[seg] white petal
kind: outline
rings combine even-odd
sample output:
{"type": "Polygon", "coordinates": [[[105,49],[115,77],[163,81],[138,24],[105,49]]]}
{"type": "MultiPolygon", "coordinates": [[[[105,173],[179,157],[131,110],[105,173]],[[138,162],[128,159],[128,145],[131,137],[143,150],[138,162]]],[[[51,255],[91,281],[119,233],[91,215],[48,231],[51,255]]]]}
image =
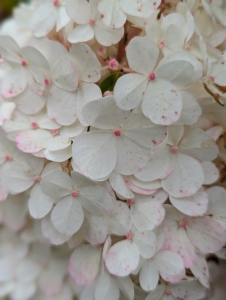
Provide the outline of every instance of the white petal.
{"type": "Polygon", "coordinates": [[[20,193],[30,188],[34,183],[35,182],[33,178],[34,177],[29,171],[29,167],[24,164],[14,162],[5,170],[3,170],[2,175],[2,181],[5,186],[9,191],[10,193],[15,194],[20,193]]]}
{"type": "Polygon", "coordinates": [[[70,196],[68,196],[59,202],[54,208],[51,215],[51,219],[56,229],[60,232],[67,235],[71,235],[78,231],[81,226],[83,222],[84,216],[83,210],[80,204],[77,200],[70,196]]]}
{"type": "Polygon", "coordinates": [[[142,201],[135,199],[135,203],[131,206],[132,217],[132,221],[134,225],[137,229],[141,231],[146,230],[151,230],[158,226],[162,221],[165,215],[165,211],[161,204],[158,202],[154,200],[153,201],[150,195],[149,201],[142,201]]]}
{"type": "Polygon", "coordinates": [[[177,125],[190,125],[195,124],[198,120],[202,113],[201,107],[200,107],[198,103],[193,96],[187,93],[188,92],[181,91],[180,93],[182,96],[183,105],[181,114],[179,120],[174,124],[177,125]]]}
{"type": "Polygon", "coordinates": [[[121,291],[128,299],[129,300],[133,300],[134,298],[134,286],[132,281],[130,277],[129,276],[127,277],[117,277],[115,278],[118,285],[121,291]]]}
{"type": "Polygon", "coordinates": [[[160,78],[168,81],[178,89],[180,89],[188,87],[191,83],[191,79],[194,73],[194,69],[191,63],[181,60],[176,60],[178,61],[173,61],[165,63],[163,63],[159,65],[155,73],[157,78],[160,78]]]}
{"type": "Polygon", "coordinates": [[[65,7],[61,5],[58,9],[58,11],[56,23],[56,32],[58,32],[65,26],[70,22],[70,19],[66,11],[65,7]]]}
{"type": "Polygon", "coordinates": [[[118,28],[123,26],[126,21],[126,16],[122,10],[121,11],[120,5],[118,0],[101,0],[98,6],[98,10],[101,15],[103,16],[102,19],[103,22],[105,26],[112,28],[118,28]]]}
{"type": "Polygon", "coordinates": [[[197,253],[196,254],[196,259],[194,263],[190,268],[195,277],[207,288],[209,288],[209,271],[207,263],[204,255],[197,253]]]}
{"type": "Polygon", "coordinates": [[[27,85],[27,74],[25,70],[21,67],[20,68],[16,68],[11,71],[3,80],[1,84],[1,93],[3,97],[8,98],[14,97],[18,95],[23,92],[27,85]]]}
{"type": "Polygon", "coordinates": [[[89,213],[86,212],[84,221],[82,227],[82,232],[85,239],[92,245],[99,245],[105,242],[105,241],[107,237],[107,220],[105,216],[100,216],[89,213]]]}
{"type": "Polygon", "coordinates": [[[76,121],[77,117],[77,106],[76,97],[75,93],[72,93],[61,89],[54,85],[51,88],[49,95],[47,104],[47,108],[48,116],[52,119],[56,121],[58,123],[65,126],[70,125],[76,121]]]}
{"type": "Polygon", "coordinates": [[[39,184],[35,184],[31,191],[29,200],[28,205],[30,213],[32,217],[37,219],[42,218],[49,213],[49,212],[52,208],[53,204],[53,200],[48,196],[43,193],[39,184]]]}
{"type": "Polygon", "coordinates": [[[226,241],[226,235],[224,230],[222,226],[214,220],[209,217],[205,216],[207,217],[203,217],[189,218],[187,222],[187,227],[186,227],[189,238],[194,246],[195,246],[201,251],[204,253],[211,253],[219,251],[224,245],[226,241]]]}
{"type": "Polygon", "coordinates": [[[115,191],[117,193],[123,197],[129,199],[134,197],[134,195],[126,185],[126,184],[124,180],[123,176],[115,172],[112,172],[109,178],[109,181],[112,187],[115,191]]]}
{"type": "Polygon", "coordinates": [[[204,173],[204,180],[203,184],[209,185],[210,184],[214,184],[212,183],[216,182],[219,177],[219,171],[217,167],[211,162],[203,162],[201,163],[204,173]]]}
{"type": "Polygon", "coordinates": [[[53,137],[52,141],[48,144],[48,150],[51,151],[55,151],[62,150],[68,148],[71,144],[71,139],[70,139],[66,137],[64,137],[60,135],[53,137]]]}
{"type": "Polygon", "coordinates": [[[94,28],[95,37],[99,44],[100,44],[104,46],[111,46],[112,44],[116,44],[123,38],[124,32],[124,27],[114,28],[110,28],[106,27],[103,23],[102,20],[98,20],[100,21],[96,21],[94,28]]]}
{"type": "Polygon", "coordinates": [[[81,285],[87,285],[91,283],[96,277],[98,273],[101,256],[101,249],[100,247],[96,247],[89,245],[83,245],[75,249],[70,258],[69,265],[69,272],[73,279],[76,284],[81,285]]]}
{"type": "Polygon", "coordinates": [[[124,276],[128,275],[133,272],[136,268],[139,262],[139,252],[137,246],[132,242],[128,240],[124,240],[117,243],[110,248],[106,256],[105,260],[105,264],[109,272],[114,275],[119,276],[124,276]]]}
{"type": "Polygon", "coordinates": [[[83,207],[90,212],[94,214],[100,215],[111,214],[113,210],[114,204],[111,197],[108,194],[104,189],[98,186],[89,186],[82,188],[80,192],[79,193],[78,198],[83,207]]]}
{"type": "MultiPolygon", "coordinates": [[[[160,274],[164,279],[165,280],[170,282],[174,282],[174,276],[178,276],[178,274],[181,280],[184,276],[184,264],[182,258],[178,254],[171,251],[169,251],[165,250],[157,253],[154,258],[155,263],[160,273],[160,274]],[[180,273],[183,272],[182,274],[180,273]]],[[[178,281],[178,280],[179,279],[175,280],[178,281]]]]}
{"type": "Polygon", "coordinates": [[[88,82],[92,82],[92,83],[96,82],[100,79],[101,75],[101,65],[95,54],[91,48],[88,45],[80,43],[78,44],[72,45],[71,50],[70,48],[70,53],[73,57],[76,67],[77,72],[78,70],[79,78],[83,81],[88,82]]]}
{"type": "Polygon", "coordinates": [[[167,177],[173,170],[175,166],[175,154],[174,156],[170,148],[170,147],[167,146],[163,151],[152,156],[148,163],[146,164],[144,168],[134,174],[135,177],[142,181],[150,181],[167,177]]]}
{"type": "Polygon", "coordinates": [[[77,69],[74,63],[70,58],[65,56],[58,59],[55,63],[53,67],[51,72],[52,74],[52,79],[55,84],[60,88],[64,89],[67,91],[71,92],[76,90],[78,86],[78,76],[77,69]]]}
{"type": "Polygon", "coordinates": [[[58,198],[58,199],[65,196],[69,195],[73,190],[73,183],[71,179],[68,174],[65,173],[60,170],[53,170],[53,171],[43,175],[42,178],[41,183],[40,181],[42,191],[47,195],[53,198],[53,199],[58,198]]]}
{"type": "Polygon", "coordinates": [[[104,273],[99,279],[97,283],[97,286],[95,292],[95,299],[98,300],[106,300],[104,299],[114,300],[119,299],[120,295],[119,287],[118,286],[116,282],[114,277],[110,276],[108,273],[104,273]]]}
{"type": "MultiPolygon", "coordinates": [[[[146,260],[141,269],[139,277],[141,286],[145,291],[149,291],[155,289],[158,283],[159,277],[159,273],[157,268],[153,260],[151,259],[147,261],[146,260]]],[[[157,298],[160,299],[162,298],[157,298]]],[[[149,299],[151,300],[151,298],[149,299]]]]}
{"type": "Polygon", "coordinates": [[[197,193],[192,196],[184,198],[175,198],[171,196],[169,197],[172,204],[180,211],[186,215],[193,216],[198,216],[202,215],[206,212],[208,205],[208,196],[206,192],[202,190],[199,190],[197,193]]]}
{"type": "Polygon", "coordinates": [[[129,65],[133,70],[146,76],[147,76],[151,73],[154,68],[158,58],[159,52],[159,50],[157,46],[151,41],[149,37],[145,36],[147,37],[134,37],[127,46],[126,53],[129,65]]]}
{"type": "Polygon", "coordinates": [[[129,110],[134,108],[140,103],[143,98],[143,95],[146,89],[147,85],[147,78],[144,76],[140,74],[127,74],[125,75],[120,77],[117,81],[114,88],[114,94],[117,105],[122,109],[129,110]]]}
{"type": "Polygon", "coordinates": [[[72,147],[70,146],[62,150],[54,151],[49,151],[47,148],[44,152],[46,160],[47,159],[51,161],[58,162],[63,162],[67,160],[72,157],[72,147]]]}
{"type": "Polygon", "coordinates": [[[151,291],[145,299],[146,300],[166,300],[163,298],[165,294],[165,290],[166,288],[164,284],[159,284],[161,285],[157,285],[157,287],[152,291],[151,291]]]}
{"type": "Polygon", "coordinates": [[[80,24],[84,24],[88,23],[90,18],[91,18],[91,12],[89,3],[85,0],[77,0],[79,1],[68,0],[66,3],[66,10],[69,17],[76,23],[80,24]]]}
{"type": "Polygon", "coordinates": [[[41,37],[47,35],[54,27],[56,19],[57,13],[56,7],[51,3],[50,2],[42,5],[34,11],[34,14],[32,15],[31,22],[31,28],[34,33],[35,37],[41,37]]]}
{"type": "Polygon", "coordinates": [[[99,99],[102,97],[102,93],[98,85],[91,83],[81,82],[78,89],[76,93],[77,97],[77,112],[78,118],[82,125],[84,126],[88,126],[89,125],[84,119],[82,111],[85,104],[93,100],[99,99]]]}
{"type": "Polygon", "coordinates": [[[135,229],[132,230],[132,235],[133,241],[137,246],[139,250],[141,256],[147,259],[148,258],[150,258],[155,254],[156,250],[156,239],[155,234],[151,231],[145,231],[141,232],[135,229]]]}
{"type": "Polygon", "coordinates": [[[149,16],[153,11],[157,9],[161,2],[160,0],[154,1],[156,0],[140,0],[138,1],[134,0],[130,1],[124,0],[120,0],[120,5],[121,3],[122,8],[127,14],[144,18],[150,17],[149,16]]]}
{"type": "Polygon", "coordinates": [[[154,194],[157,190],[158,189],[151,189],[141,188],[132,183],[126,176],[124,179],[124,180],[126,184],[129,188],[130,189],[135,193],[142,195],[150,195],[154,194]]]}
{"type": "Polygon", "coordinates": [[[78,25],[69,33],[68,37],[68,41],[71,43],[87,42],[88,41],[93,39],[94,37],[94,31],[91,25],[90,24],[86,24],[84,25],[78,25]]]}
{"type": "Polygon", "coordinates": [[[115,129],[113,128],[119,126],[123,123],[124,123],[131,114],[131,112],[124,111],[117,107],[115,102],[114,97],[110,96],[109,97],[105,97],[97,100],[94,100],[86,104],[83,109],[82,112],[83,115],[85,120],[88,124],[101,129],[115,129]]]}
{"type": "Polygon", "coordinates": [[[127,204],[120,201],[116,201],[115,206],[114,204],[114,209],[112,213],[108,218],[109,222],[109,231],[111,234],[120,235],[118,236],[125,235],[130,231],[132,223],[130,209],[129,209],[127,204]]]}
{"type": "Polygon", "coordinates": [[[130,139],[128,138],[123,134],[121,136],[117,137],[116,136],[117,154],[117,162],[115,167],[115,171],[118,173],[125,175],[131,175],[133,174],[145,165],[149,159],[150,155],[150,149],[142,147],[130,139]]]}
{"type": "Polygon", "coordinates": [[[52,243],[50,244],[56,245],[60,245],[64,243],[69,240],[71,236],[69,235],[63,234],[56,230],[52,223],[50,219],[50,216],[45,216],[47,217],[43,218],[41,225],[42,231],[43,234],[46,239],[52,243]]]}
{"type": "Polygon", "coordinates": [[[5,186],[3,184],[1,178],[0,179],[0,202],[5,200],[7,197],[9,193],[5,186]]]}
{"type": "Polygon", "coordinates": [[[155,79],[157,80],[150,81],[145,92],[144,97],[142,104],[142,110],[145,116],[149,118],[153,123],[163,125],[170,125],[176,122],[179,118],[181,114],[182,108],[182,96],[171,83],[162,79],[155,79]]]}
{"type": "Polygon", "coordinates": [[[206,296],[206,289],[196,280],[185,280],[170,286],[170,289],[174,297],[184,299],[182,298],[187,298],[187,300],[200,299],[201,299],[206,296]]]}
{"type": "Polygon", "coordinates": [[[179,153],[175,155],[176,159],[175,167],[172,173],[167,177],[162,180],[162,186],[165,191],[169,193],[172,197],[182,198],[194,195],[202,185],[204,180],[204,176],[202,168],[200,163],[196,160],[189,156],[179,153]]]}
{"type": "Polygon", "coordinates": [[[84,133],[79,136],[73,141],[73,145],[72,149],[74,162],[77,167],[78,167],[82,174],[94,180],[102,179],[110,175],[114,168],[116,163],[116,143],[114,135],[109,133],[99,132],[90,132],[88,133],[84,133]],[[109,161],[109,157],[111,158],[109,161]]]}

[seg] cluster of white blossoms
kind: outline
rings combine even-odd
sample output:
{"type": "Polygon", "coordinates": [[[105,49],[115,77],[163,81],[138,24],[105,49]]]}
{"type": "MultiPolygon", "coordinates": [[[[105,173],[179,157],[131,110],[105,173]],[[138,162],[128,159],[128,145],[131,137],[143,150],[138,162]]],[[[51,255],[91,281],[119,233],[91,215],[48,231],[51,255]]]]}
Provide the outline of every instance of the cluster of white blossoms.
{"type": "Polygon", "coordinates": [[[0,266],[0,299],[25,300],[193,300],[208,299],[212,292],[209,286],[209,273],[206,259],[210,253],[224,257],[226,240],[226,13],[226,2],[221,0],[33,0],[28,4],[23,4],[15,9],[13,17],[5,21],[0,28],[0,266]]]}

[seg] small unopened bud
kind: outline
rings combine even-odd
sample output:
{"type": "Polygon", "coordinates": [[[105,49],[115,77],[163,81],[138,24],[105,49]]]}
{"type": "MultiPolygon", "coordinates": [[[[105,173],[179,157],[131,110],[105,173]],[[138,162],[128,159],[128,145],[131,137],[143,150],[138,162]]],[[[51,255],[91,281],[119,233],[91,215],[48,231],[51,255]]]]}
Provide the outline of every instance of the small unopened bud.
{"type": "Polygon", "coordinates": [[[109,61],[109,68],[112,70],[118,70],[119,66],[119,62],[118,64],[117,60],[113,59],[109,61]]]}
{"type": "Polygon", "coordinates": [[[111,91],[105,91],[103,95],[103,97],[109,96],[113,94],[113,92],[111,91]]]}

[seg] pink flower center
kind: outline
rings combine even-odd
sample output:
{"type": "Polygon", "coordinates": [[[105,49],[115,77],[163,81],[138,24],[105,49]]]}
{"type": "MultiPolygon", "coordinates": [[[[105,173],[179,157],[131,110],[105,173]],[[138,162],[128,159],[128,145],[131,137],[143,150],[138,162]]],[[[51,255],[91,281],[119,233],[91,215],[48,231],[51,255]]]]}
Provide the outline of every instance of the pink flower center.
{"type": "Polygon", "coordinates": [[[213,83],[214,82],[214,78],[215,77],[211,76],[209,77],[209,81],[213,83]]]}
{"type": "Polygon", "coordinates": [[[25,67],[26,65],[27,67],[27,63],[24,59],[21,63],[21,65],[25,67]]]}
{"type": "Polygon", "coordinates": [[[115,136],[121,136],[121,131],[119,130],[115,130],[114,132],[115,136]]]}
{"type": "Polygon", "coordinates": [[[133,199],[128,199],[127,202],[128,205],[132,205],[134,203],[133,199]]]}
{"type": "Polygon", "coordinates": [[[150,81],[151,80],[155,80],[155,73],[153,71],[149,76],[150,81]]]}
{"type": "Polygon", "coordinates": [[[189,51],[190,49],[190,45],[185,45],[184,49],[189,51]]]}
{"type": "Polygon", "coordinates": [[[41,179],[40,176],[34,176],[33,179],[35,182],[40,182],[41,179]]]}
{"type": "Polygon", "coordinates": [[[90,19],[89,22],[90,25],[92,25],[96,22],[92,19],[90,19]]]}
{"type": "Polygon", "coordinates": [[[50,85],[50,81],[47,77],[45,80],[45,84],[48,85],[50,85]]]}
{"type": "Polygon", "coordinates": [[[10,161],[11,160],[11,156],[10,155],[6,155],[5,158],[6,161],[10,161]]]}
{"type": "Polygon", "coordinates": [[[174,153],[178,153],[178,147],[175,146],[171,148],[171,151],[174,153]]]}
{"type": "Polygon", "coordinates": [[[166,293],[167,296],[171,296],[172,294],[172,293],[169,289],[166,293]]]}
{"type": "Polygon", "coordinates": [[[31,125],[32,128],[37,128],[38,124],[36,122],[32,122],[31,125]]]}
{"type": "Polygon", "coordinates": [[[131,239],[132,238],[132,234],[129,232],[125,235],[126,239],[131,239]]]}
{"type": "Polygon", "coordinates": [[[76,197],[78,194],[78,192],[76,191],[72,191],[71,194],[72,197],[76,197]]]}
{"type": "Polygon", "coordinates": [[[165,46],[165,42],[164,41],[160,41],[158,44],[160,48],[164,47],[165,46]]]}
{"type": "Polygon", "coordinates": [[[58,129],[54,129],[50,132],[54,135],[57,135],[58,133],[58,129]]]}
{"type": "Polygon", "coordinates": [[[54,6],[58,6],[59,4],[59,0],[54,0],[53,3],[54,6]]]}
{"type": "Polygon", "coordinates": [[[113,94],[113,92],[111,91],[105,91],[103,95],[103,97],[105,97],[113,94]]]}
{"type": "Polygon", "coordinates": [[[179,222],[179,227],[184,228],[186,228],[187,224],[188,223],[184,220],[183,220],[179,222]]]}

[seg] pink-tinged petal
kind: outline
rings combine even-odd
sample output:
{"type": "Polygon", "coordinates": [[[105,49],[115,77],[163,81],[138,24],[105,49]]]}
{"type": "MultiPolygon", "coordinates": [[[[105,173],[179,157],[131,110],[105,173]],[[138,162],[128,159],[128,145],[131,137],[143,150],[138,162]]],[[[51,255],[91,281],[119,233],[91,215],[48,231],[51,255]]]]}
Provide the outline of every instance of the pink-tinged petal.
{"type": "Polygon", "coordinates": [[[184,198],[175,198],[171,196],[169,197],[172,204],[180,211],[186,215],[191,216],[198,216],[202,215],[206,212],[208,205],[208,196],[206,192],[202,190],[199,190],[197,193],[192,196],[184,198]]]}
{"type": "MultiPolygon", "coordinates": [[[[157,189],[161,188],[161,184],[160,180],[146,181],[145,182],[138,179],[133,175],[129,176],[127,176],[127,177],[132,184],[143,189],[151,190],[156,189],[157,189]]],[[[165,191],[164,193],[166,194],[165,191]]]]}
{"type": "Polygon", "coordinates": [[[162,278],[167,281],[172,282],[178,281],[182,279],[185,275],[184,265],[183,260],[180,255],[171,251],[164,250],[159,252],[154,256],[154,260],[155,264],[159,271],[162,278]]]}
{"type": "Polygon", "coordinates": [[[152,12],[156,10],[161,3],[161,0],[148,0],[150,1],[142,0],[138,1],[134,0],[126,1],[128,0],[120,0],[120,3],[123,10],[124,11],[129,15],[130,15],[142,18],[148,18],[152,12]]]}
{"type": "Polygon", "coordinates": [[[128,240],[124,240],[117,243],[112,246],[107,253],[106,257],[105,258],[105,264],[109,272],[114,275],[119,276],[126,276],[133,272],[135,270],[139,263],[139,251],[137,247],[132,241],[128,240]]]}
{"type": "Polygon", "coordinates": [[[120,4],[118,0],[101,0],[98,6],[98,10],[101,15],[103,16],[102,19],[103,22],[106,27],[115,28],[119,28],[123,26],[126,21],[126,16],[124,12],[122,10],[120,6],[120,4]]]}
{"type": "Polygon", "coordinates": [[[52,138],[52,134],[48,131],[40,129],[36,129],[38,130],[29,130],[19,133],[16,137],[16,144],[18,148],[19,149],[24,152],[29,153],[33,153],[38,152],[43,149],[45,149],[52,138]]]}
{"type": "MultiPolygon", "coordinates": [[[[159,273],[158,268],[157,268],[153,259],[148,259],[150,260],[145,261],[141,268],[139,276],[140,283],[142,288],[146,291],[154,290],[156,287],[158,283],[159,277],[159,273]]],[[[159,299],[161,299],[160,297],[159,299]]]]}
{"type": "Polygon", "coordinates": [[[142,105],[142,110],[145,116],[149,118],[153,123],[163,125],[170,125],[176,122],[179,118],[181,114],[183,104],[181,95],[171,83],[162,79],[157,79],[149,82],[149,83],[145,92],[142,105]]]}
{"type": "Polygon", "coordinates": [[[102,248],[89,245],[82,245],[75,249],[70,258],[69,265],[69,272],[72,278],[76,284],[81,285],[89,285],[96,277],[98,273],[101,257],[101,249],[102,248]]]}
{"type": "Polygon", "coordinates": [[[175,163],[175,167],[172,173],[167,177],[162,180],[162,185],[163,189],[171,195],[171,196],[179,198],[183,198],[194,195],[198,190],[201,186],[203,184],[204,178],[203,170],[200,163],[198,161],[191,157],[182,153],[176,153],[175,156],[176,161],[175,163]]]}
{"type": "Polygon", "coordinates": [[[138,194],[143,195],[149,195],[154,194],[157,190],[158,189],[151,190],[138,187],[131,182],[126,176],[124,179],[125,183],[130,190],[138,194]]]}
{"type": "Polygon", "coordinates": [[[218,251],[225,245],[226,241],[226,234],[223,228],[218,222],[211,218],[206,216],[207,217],[187,218],[187,224],[186,228],[189,238],[194,246],[204,253],[213,253],[218,251]]]}
{"type": "Polygon", "coordinates": [[[135,37],[132,39],[127,47],[126,53],[130,68],[131,68],[135,71],[144,75],[147,76],[151,73],[155,66],[158,58],[159,53],[159,49],[158,48],[151,40],[148,36],[144,36],[146,37],[135,37]]]}
{"type": "Polygon", "coordinates": [[[196,280],[186,280],[170,285],[170,287],[169,288],[173,296],[177,299],[186,299],[188,300],[201,299],[206,296],[206,289],[196,280]]]}
{"type": "Polygon", "coordinates": [[[27,73],[22,67],[20,68],[16,68],[11,71],[3,80],[1,84],[1,93],[4,98],[11,98],[16,96],[23,92],[27,85],[27,73]]]}
{"type": "Polygon", "coordinates": [[[46,216],[42,221],[41,226],[43,235],[51,244],[56,245],[60,245],[64,243],[69,240],[71,236],[69,235],[63,234],[56,230],[52,223],[50,219],[50,216],[46,216]]]}
{"type": "Polygon", "coordinates": [[[191,270],[194,275],[201,283],[203,285],[207,288],[209,288],[209,269],[204,255],[197,253],[196,254],[196,258],[194,263],[193,266],[190,267],[191,270]]]}
{"type": "Polygon", "coordinates": [[[79,230],[83,222],[84,218],[84,213],[82,208],[81,205],[78,200],[74,199],[74,197],[70,196],[68,196],[62,200],[56,205],[52,211],[51,216],[51,220],[55,228],[60,232],[67,235],[71,235],[73,234],[79,230]]]}
{"type": "Polygon", "coordinates": [[[111,186],[114,190],[116,193],[125,198],[128,199],[134,198],[134,194],[132,192],[127,186],[124,180],[124,177],[121,175],[115,172],[112,172],[109,178],[109,182],[111,186]]]}

